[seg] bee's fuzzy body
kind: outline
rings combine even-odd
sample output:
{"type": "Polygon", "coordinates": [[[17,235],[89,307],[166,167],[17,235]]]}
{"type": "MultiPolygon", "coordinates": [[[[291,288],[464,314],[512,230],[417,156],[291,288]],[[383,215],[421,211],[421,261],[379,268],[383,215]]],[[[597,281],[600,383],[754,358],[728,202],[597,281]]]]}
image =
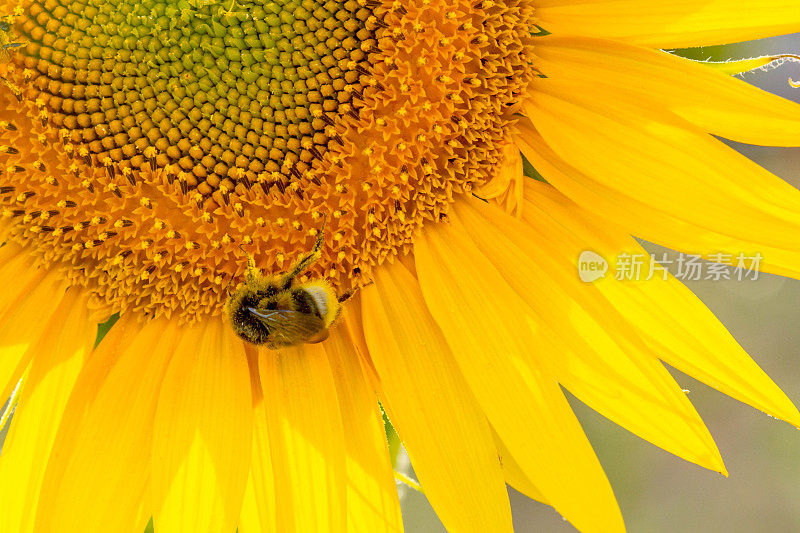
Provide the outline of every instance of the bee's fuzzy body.
{"type": "Polygon", "coordinates": [[[310,342],[318,342],[327,338],[327,330],[341,311],[341,303],[334,290],[323,278],[297,283],[297,276],[319,258],[323,235],[321,231],[313,250],[299,259],[288,272],[276,275],[264,275],[256,268],[253,256],[248,256],[248,268],[243,282],[230,294],[225,307],[225,313],[235,333],[245,341],[272,349],[278,349],[310,342]]]}

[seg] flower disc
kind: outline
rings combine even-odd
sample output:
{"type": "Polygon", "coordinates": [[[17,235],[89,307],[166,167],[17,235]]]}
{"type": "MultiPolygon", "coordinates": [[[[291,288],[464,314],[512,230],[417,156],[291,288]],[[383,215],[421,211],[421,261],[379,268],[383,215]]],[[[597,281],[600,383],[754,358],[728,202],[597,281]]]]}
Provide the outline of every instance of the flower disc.
{"type": "Polygon", "coordinates": [[[177,315],[189,319],[220,312],[229,287],[245,272],[245,251],[253,254],[259,267],[268,272],[284,271],[296,256],[310,249],[327,216],[324,256],[308,276],[325,276],[341,291],[368,283],[372,266],[409,249],[411,235],[427,220],[439,220],[457,192],[466,192],[492,178],[500,162],[514,103],[529,81],[531,9],[516,2],[405,2],[293,0],[273,2],[38,0],[17,6],[12,28],[21,45],[5,70],[0,103],[10,114],[2,128],[2,203],[10,237],[37,249],[45,264],[58,266],[73,283],[84,285],[114,310],[137,309],[148,315],[177,315]]]}

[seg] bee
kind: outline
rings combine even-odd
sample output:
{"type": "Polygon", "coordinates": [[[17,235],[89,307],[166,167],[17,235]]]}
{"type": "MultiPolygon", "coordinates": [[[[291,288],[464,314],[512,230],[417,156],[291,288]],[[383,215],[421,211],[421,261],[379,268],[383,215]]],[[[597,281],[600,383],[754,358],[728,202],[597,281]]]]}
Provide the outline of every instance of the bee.
{"type": "Polygon", "coordinates": [[[321,257],[321,249],[324,239],[324,223],[312,250],[299,258],[288,271],[275,275],[263,275],[256,266],[253,256],[248,254],[248,263],[245,279],[229,296],[225,306],[225,313],[236,334],[245,341],[257,345],[263,345],[270,349],[278,349],[306,343],[320,342],[328,338],[328,329],[341,312],[342,304],[351,294],[339,298],[333,288],[323,279],[316,279],[305,282],[298,282],[297,277],[315,263],[321,257]]]}

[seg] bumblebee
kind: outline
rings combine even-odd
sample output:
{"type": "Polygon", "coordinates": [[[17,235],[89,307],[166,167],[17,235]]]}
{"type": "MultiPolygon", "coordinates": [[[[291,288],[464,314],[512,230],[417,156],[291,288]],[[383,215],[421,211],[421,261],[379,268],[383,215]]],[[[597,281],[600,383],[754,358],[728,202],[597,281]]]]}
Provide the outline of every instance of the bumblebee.
{"type": "Polygon", "coordinates": [[[324,239],[324,223],[312,250],[300,257],[288,271],[275,275],[263,275],[256,266],[253,256],[248,253],[248,265],[244,281],[229,296],[225,306],[225,313],[236,334],[245,341],[272,349],[278,349],[306,343],[320,342],[328,338],[328,329],[341,311],[341,303],[348,298],[349,294],[339,298],[333,288],[323,278],[301,283],[296,278],[321,257],[321,249],[324,239]]]}

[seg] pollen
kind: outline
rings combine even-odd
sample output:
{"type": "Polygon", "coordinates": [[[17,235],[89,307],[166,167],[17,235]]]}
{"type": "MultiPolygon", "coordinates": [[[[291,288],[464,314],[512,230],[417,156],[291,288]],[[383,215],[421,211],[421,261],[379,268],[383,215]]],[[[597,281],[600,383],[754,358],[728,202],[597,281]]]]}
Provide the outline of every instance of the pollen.
{"type": "Polygon", "coordinates": [[[388,258],[409,252],[413,233],[445,216],[454,197],[490,180],[500,167],[506,127],[514,121],[513,106],[531,80],[533,10],[526,1],[408,0],[283,0],[276,2],[228,2],[143,0],[23,0],[11,19],[15,38],[29,44],[8,51],[8,62],[0,65],[0,199],[5,237],[26,245],[45,266],[59,270],[71,283],[86,287],[101,306],[148,316],[175,316],[187,321],[221,313],[227,294],[225,287],[242,280],[251,253],[262,271],[279,273],[295,258],[311,249],[325,219],[323,255],[308,276],[325,276],[340,293],[369,283],[372,269],[388,258]]]}

